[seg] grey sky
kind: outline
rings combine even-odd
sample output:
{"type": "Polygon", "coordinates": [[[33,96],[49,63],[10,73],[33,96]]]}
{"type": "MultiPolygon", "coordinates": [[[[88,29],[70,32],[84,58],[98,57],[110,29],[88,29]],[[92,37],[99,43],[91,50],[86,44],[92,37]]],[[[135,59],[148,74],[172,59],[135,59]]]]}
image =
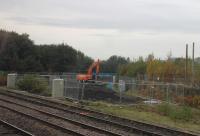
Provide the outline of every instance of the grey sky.
{"type": "MultiPolygon", "coordinates": [[[[77,49],[94,58],[105,59],[114,54],[120,55],[131,58],[141,56],[146,56],[150,53],[154,53],[156,57],[165,58],[167,54],[171,49],[173,56],[184,56],[186,43],[190,44],[194,41],[199,47],[200,41],[200,0],[118,0],[40,0],[0,0],[0,27],[7,30],[13,30],[20,33],[26,33],[30,34],[30,38],[34,40],[36,44],[51,43],[58,43],[65,42],[77,49]]],[[[200,48],[196,46],[196,56],[199,56],[200,52],[200,48]]]]}

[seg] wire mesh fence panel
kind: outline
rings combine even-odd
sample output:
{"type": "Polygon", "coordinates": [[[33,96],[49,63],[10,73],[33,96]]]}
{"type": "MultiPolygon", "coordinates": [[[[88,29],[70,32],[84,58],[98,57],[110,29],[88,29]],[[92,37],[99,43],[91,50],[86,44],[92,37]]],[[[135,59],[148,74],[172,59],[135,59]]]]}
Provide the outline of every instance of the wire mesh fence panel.
{"type": "MultiPolygon", "coordinates": [[[[37,80],[38,81],[42,84],[47,85],[50,89],[51,87],[51,83],[48,76],[44,76],[36,75],[34,76],[33,74],[33,80],[37,80]]],[[[18,78],[21,79],[25,79],[27,75],[22,75],[18,78]]]]}
{"type": "Polygon", "coordinates": [[[127,90],[126,93],[127,95],[131,95],[133,96],[142,98],[146,100],[157,100],[169,102],[170,101],[174,99],[172,97],[173,91],[174,90],[167,85],[164,85],[152,83],[133,83],[132,86],[132,88],[127,90]]]}
{"type": "Polygon", "coordinates": [[[44,78],[44,76],[29,74],[18,74],[17,76],[16,74],[15,85],[13,88],[14,88],[25,91],[32,93],[38,94],[46,96],[51,96],[51,83],[49,82],[49,78],[45,76],[44,78]]]}
{"type": "MultiPolygon", "coordinates": [[[[149,100],[153,100],[159,102],[164,101],[162,102],[176,103],[180,103],[184,104],[185,99],[186,95],[186,90],[185,86],[177,84],[162,83],[146,82],[135,82],[134,80],[126,82],[122,80],[119,80],[121,81],[116,83],[110,82],[96,82],[92,83],[88,82],[84,83],[81,83],[74,79],[65,79],[64,96],[70,98],[78,100],[89,100],[102,101],[106,101],[114,103],[133,103],[145,101],[149,100]]],[[[188,91],[187,90],[188,94],[189,94],[193,93],[188,91]]]]}
{"type": "Polygon", "coordinates": [[[79,100],[81,97],[81,89],[83,85],[76,80],[70,79],[65,79],[64,82],[64,96],[68,98],[79,100]]]}
{"type": "Polygon", "coordinates": [[[115,94],[115,93],[112,88],[111,84],[106,82],[100,82],[96,83],[84,83],[84,87],[83,89],[84,93],[82,98],[85,100],[95,100],[104,101],[108,101],[112,102],[118,100],[118,99],[115,94]]]}
{"type": "MultiPolygon", "coordinates": [[[[129,104],[148,101],[156,103],[163,102],[188,105],[191,106],[200,106],[200,88],[179,83],[172,83],[141,80],[141,81],[136,80],[133,78],[120,78],[115,81],[111,80],[111,76],[107,76],[105,81],[83,82],[82,83],[76,80],[75,76],[73,74],[69,75],[50,75],[36,76],[37,79],[44,84],[47,83],[50,88],[52,84],[52,80],[56,78],[60,78],[64,79],[64,96],[72,99],[79,100],[104,101],[114,103],[122,103],[129,104]]],[[[17,75],[17,82],[24,79],[25,75],[17,75]]]]}
{"type": "Polygon", "coordinates": [[[126,95],[133,96],[145,99],[146,100],[156,102],[165,102],[169,103],[182,104],[192,106],[200,105],[200,88],[199,88],[192,86],[188,86],[183,84],[171,83],[152,82],[145,82],[141,81],[141,82],[130,83],[126,83],[128,87],[126,88],[125,93],[126,95]]]}

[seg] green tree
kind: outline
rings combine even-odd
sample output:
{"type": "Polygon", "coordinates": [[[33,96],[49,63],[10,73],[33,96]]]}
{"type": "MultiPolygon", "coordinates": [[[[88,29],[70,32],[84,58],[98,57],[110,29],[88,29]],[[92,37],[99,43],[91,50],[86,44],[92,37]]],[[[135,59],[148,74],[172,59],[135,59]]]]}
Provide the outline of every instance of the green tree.
{"type": "Polygon", "coordinates": [[[146,72],[146,62],[144,62],[143,58],[140,57],[137,61],[129,63],[125,65],[122,65],[119,70],[119,74],[124,76],[128,76],[135,77],[138,75],[144,75],[146,72]]]}
{"type": "MultiPolygon", "coordinates": [[[[39,61],[36,50],[36,48],[34,45],[33,41],[30,40],[28,35],[26,34],[22,34],[20,35],[14,32],[12,32],[0,31],[1,35],[0,38],[0,46],[0,66],[1,70],[16,71],[31,71],[35,70],[35,66],[38,65],[39,61]],[[32,62],[30,66],[30,63],[29,65],[25,64],[28,62],[32,62]]],[[[39,68],[40,66],[40,65],[36,67],[39,68]]]]}
{"type": "Polygon", "coordinates": [[[102,72],[113,73],[117,73],[119,68],[120,68],[121,65],[128,64],[129,62],[129,58],[126,59],[126,58],[119,56],[113,55],[115,56],[111,56],[108,60],[104,61],[102,61],[101,66],[101,70],[102,72]]]}

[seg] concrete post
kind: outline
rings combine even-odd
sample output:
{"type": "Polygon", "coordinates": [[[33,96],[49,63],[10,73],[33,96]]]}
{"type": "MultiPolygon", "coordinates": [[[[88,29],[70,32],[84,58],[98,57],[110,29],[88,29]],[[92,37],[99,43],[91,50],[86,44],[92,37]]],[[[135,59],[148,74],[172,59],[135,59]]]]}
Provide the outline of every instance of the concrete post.
{"type": "Polygon", "coordinates": [[[126,85],[124,80],[119,80],[119,84],[120,98],[120,104],[122,101],[122,91],[123,93],[126,89],[126,85]]]}
{"type": "Polygon", "coordinates": [[[52,91],[53,81],[54,79],[58,79],[59,77],[55,75],[49,75],[49,80],[50,88],[52,91]]]}
{"type": "Polygon", "coordinates": [[[116,76],[113,76],[113,84],[117,83],[116,82],[116,76]]]}
{"type": "Polygon", "coordinates": [[[52,97],[57,98],[63,98],[64,96],[64,80],[62,79],[53,79],[52,90],[52,97]]]}
{"type": "Polygon", "coordinates": [[[7,77],[7,88],[16,88],[16,82],[17,74],[13,73],[15,74],[8,74],[7,77]]]}

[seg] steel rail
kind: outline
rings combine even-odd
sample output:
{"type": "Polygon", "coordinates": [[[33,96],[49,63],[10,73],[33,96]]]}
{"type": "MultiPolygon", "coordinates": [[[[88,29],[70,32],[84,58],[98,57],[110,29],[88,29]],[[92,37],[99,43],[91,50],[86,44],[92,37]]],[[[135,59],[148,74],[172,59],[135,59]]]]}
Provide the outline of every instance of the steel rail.
{"type": "Polygon", "coordinates": [[[63,117],[59,115],[56,115],[56,114],[41,110],[33,107],[29,107],[22,104],[16,103],[12,101],[7,100],[0,98],[0,101],[3,101],[7,103],[11,103],[11,104],[19,106],[25,108],[36,111],[49,116],[52,117],[66,121],[78,126],[89,129],[89,130],[99,132],[99,133],[108,135],[113,136],[122,136],[122,135],[109,131],[98,128],[90,125],[81,123],[82,122],[75,121],[71,119],[63,117]]]}
{"type": "MultiPolygon", "coordinates": [[[[92,118],[98,120],[107,121],[105,122],[123,126],[125,128],[129,128],[130,131],[130,128],[134,128],[134,126],[141,126],[146,128],[149,130],[156,131],[158,130],[165,133],[166,132],[172,134],[170,135],[183,136],[197,136],[197,134],[195,134],[178,130],[161,126],[156,125],[138,121],[134,120],[124,119],[126,118],[119,117],[112,115],[99,112],[92,110],[87,109],[65,104],[42,98],[39,96],[28,95],[16,92],[11,91],[6,89],[3,90],[5,90],[4,92],[0,91],[0,94],[4,94],[13,97],[17,97],[21,99],[21,98],[27,101],[30,101],[30,98],[33,99],[37,100],[35,101],[32,100],[32,102],[38,103],[39,102],[41,104],[59,109],[61,109],[60,107],[66,107],[71,109],[75,110],[76,110],[77,115],[78,113],[81,114],[78,111],[89,113],[88,115],[84,115],[82,116],[87,116],[88,118],[92,118]],[[55,105],[56,104],[58,106],[53,106],[49,104],[45,104],[41,102],[43,101],[44,102],[50,103],[55,105]],[[131,124],[129,125],[121,125],[122,122],[125,122],[125,124],[131,124]],[[19,95],[17,96],[12,96],[12,94],[19,95]],[[25,96],[27,98],[24,98],[25,96]],[[23,95],[24,97],[22,97],[23,95]],[[11,94],[8,94],[9,93],[11,94]],[[59,105],[59,108],[58,107],[59,105]]],[[[67,111],[66,109],[63,110],[67,111]]],[[[159,133],[155,133],[158,134],[159,136],[159,133]]],[[[76,113],[74,111],[72,112],[76,113]]]]}
{"type": "MultiPolygon", "coordinates": [[[[12,131],[13,129],[12,134],[20,134],[22,136],[35,136],[29,132],[26,131],[8,122],[0,119],[0,124],[4,126],[5,127],[10,130],[11,129],[12,131]]],[[[8,135],[7,133],[6,135],[8,135]]]]}
{"type": "MultiPolygon", "coordinates": [[[[21,99],[19,100],[24,100],[29,102],[41,105],[55,109],[65,111],[63,112],[67,112],[81,116],[83,116],[87,118],[92,119],[96,121],[101,122],[112,125],[112,126],[116,126],[122,129],[122,130],[128,132],[126,133],[135,134],[133,133],[142,135],[155,136],[164,136],[164,135],[157,133],[153,131],[149,131],[144,129],[141,129],[136,127],[125,125],[115,122],[100,118],[94,117],[95,116],[90,116],[86,114],[83,114],[79,112],[74,111],[67,109],[63,109],[56,106],[54,106],[47,104],[43,103],[40,101],[34,101],[23,97],[15,96],[7,95],[14,98],[18,97],[19,98],[21,99]]],[[[35,99],[37,99],[36,97],[35,99]]],[[[28,106],[27,108],[29,108],[28,106]]],[[[36,110],[38,110],[37,108],[36,110]]],[[[106,129],[105,131],[107,131],[106,129]]]]}
{"type": "Polygon", "coordinates": [[[21,115],[24,116],[25,116],[31,119],[36,120],[43,123],[44,124],[52,128],[61,130],[63,132],[67,132],[65,133],[79,136],[86,136],[82,134],[80,134],[80,133],[66,128],[55,124],[51,122],[47,121],[46,120],[35,117],[29,114],[24,113],[16,110],[12,108],[10,108],[6,106],[0,105],[0,107],[8,110],[21,115]]]}

